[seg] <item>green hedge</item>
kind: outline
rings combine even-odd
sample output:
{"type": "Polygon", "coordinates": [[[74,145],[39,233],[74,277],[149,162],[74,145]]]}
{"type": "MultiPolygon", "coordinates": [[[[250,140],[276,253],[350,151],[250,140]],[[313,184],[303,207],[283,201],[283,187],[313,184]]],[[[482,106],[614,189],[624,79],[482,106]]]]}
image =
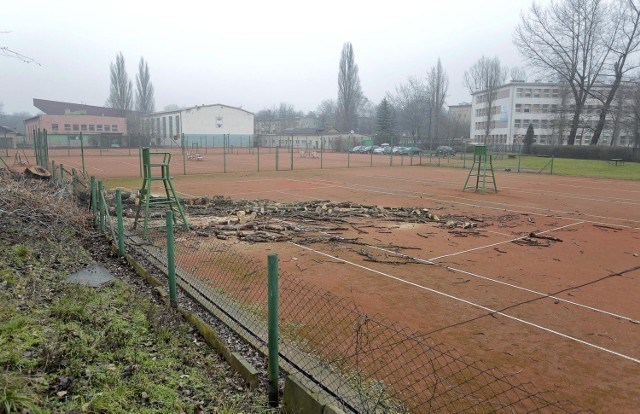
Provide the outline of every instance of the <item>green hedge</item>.
{"type": "Polygon", "coordinates": [[[552,155],[557,158],[578,159],[601,160],[607,160],[617,158],[627,161],[640,161],[640,149],[636,148],[601,146],[557,146],[533,145],[531,148],[531,155],[551,156],[552,155]]]}

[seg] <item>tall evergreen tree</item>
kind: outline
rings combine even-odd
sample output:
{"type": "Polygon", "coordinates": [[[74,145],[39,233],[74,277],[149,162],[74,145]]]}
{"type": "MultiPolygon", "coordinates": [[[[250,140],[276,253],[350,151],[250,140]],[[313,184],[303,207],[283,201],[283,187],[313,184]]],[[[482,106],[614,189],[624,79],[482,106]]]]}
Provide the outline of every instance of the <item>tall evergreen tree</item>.
{"type": "Polygon", "coordinates": [[[525,153],[529,154],[531,150],[531,146],[533,145],[534,141],[534,129],[532,124],[530,123],[527,130],[524,140],[524,147],[525,153]]]}
{"type": "Polygon", "coordinates": [[[384,97],[377,109],[376,130],[376,144],[381,144],[390,141],[393,136],[393,115],[392,108],[388,101],[386,97],[384,97]]]}
{"type": "Polygon", "coordinates": [[[126,70],[124,58],[121,52],[117,55],[115,64],[111,62],[110,69],[111,81],[109,98],[107,99],[106,106],[119,110],[122,116],[125,116],[127,112],[131,110],[133,105],[133,99],[132,84],[128,77],[126,70]]]}
{"type": "Polygon", "coordinates": [[[350,42],[346,42],[343,46],[339,67],[338,86],[338,121],[337,126],[339,130],[345,132],[355,129],[357,118],[357,111],[362,96],[362,92],[358,72],[358,67],[355,63],[355,58],[353,48],[350,42]]]}

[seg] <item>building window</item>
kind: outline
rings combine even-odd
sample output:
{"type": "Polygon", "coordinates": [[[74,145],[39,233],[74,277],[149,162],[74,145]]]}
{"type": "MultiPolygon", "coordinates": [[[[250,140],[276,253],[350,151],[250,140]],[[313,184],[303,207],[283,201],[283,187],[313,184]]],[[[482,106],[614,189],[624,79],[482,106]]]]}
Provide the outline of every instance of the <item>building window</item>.
{"type": "Polygon", "coordinates": [[[533,89],[533,97],[536,98],[540,98],[541,94],[541,90],[537,88],[535,89],[533,89]]]}
{"type": "Polygon", "coordinates": [[[525,97],[531,97],[532,95],[532,89],[530,88],[526,88],[525,91],[525,97]]]}
{"type": "Polygon", "coordinates": [[[523,95],[523,88],[517,88],[517,95],[515,95],[519,98],[521,98],[523,95]]]}
{"type": "Polygon", "coordinates": [[[110,125],[104,125],[104,131],[107,132],[111,132],[110,127],[110,125]]]}
{"type": "Polygon", "coordinates": [[[71,124],[64,124],[64,130],[67,131],[71,131],[71,124]]]}
{"type": "Polygon", "coordinates": [[[552,97],[554,98],[558,98],[559,94],[559,90],[557,89],[553,89],[552,92],[552,97]]]}
{"type": "Polygon", "coordinates": [[[521,122],[521,120],[519,119],[515,119],[514,122],[514,128],[520,128],[521,122]]]}
{"type": "Polygon", "coordinates": [[[515,108],[516,113],[521,113],[522,111],[522,104],[516,104],[516,110],[515,108]]]}
{"type": "Polygon", "coordinates": [[[550,98],[550,90],[548,89],[544,89],[543,92],[543,97],[546,98],[550,98]]]}
{"type": "Polygon", "coordinates": [[[111,125],[112,132],[118,132],[118,125],[111,125]]]}
{"type": "Polygon", "coordinates": [[[58,131],[59,129],[59,125],[57,124],[52,124],[51,127],[52,127],[52,131],[58,131]]]}
{"type": "Polygon", "coordinates": [[[87,125],[86,124],[82,124],[81,127],[81,131],[85,131],[86,133],[87,129],[87,125]]]}
{"type": "Polygon", "coordinates": [[[79,131],[79,124],[73,124],[73,131],[79,131]]]}
{"type": "Polygon", "coordinates": [[[90,126],[89,124],[89,131],[91,132],[95,132],[95,125],[91,124],[90,126]]]}
{"type": "Polygon", "coordinates": [[[523,112],[526,113],[530,113],[531,111],[531,104],[525,104],[523,108],[523,112]]]}
{"type": "Polygon", "coordinates": [[[103,131],[103,126],[101,125],[96,125],[97,131],[99,132],[103,131]]]}

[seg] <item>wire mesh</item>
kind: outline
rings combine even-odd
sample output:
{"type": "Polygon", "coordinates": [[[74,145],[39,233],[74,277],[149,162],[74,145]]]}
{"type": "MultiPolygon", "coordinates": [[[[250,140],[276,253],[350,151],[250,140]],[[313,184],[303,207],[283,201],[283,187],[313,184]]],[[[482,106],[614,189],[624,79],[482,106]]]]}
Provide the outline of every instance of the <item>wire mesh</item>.
{"type": "MultiPolygon", "coordinates": [[[[431,338],[425,338],[397,324],[376,316],[372,317],[363,312],[353,303],[281,270],[279,280],[279,307],[280,357],[286,371],[297,373],[314,392],[320,392],[347,412],[477,413],[494,412],[580,412],[571,402],[554,399],[552,395],[538,391],[534,385],[469,357],[431,338]]],[[[239,325],[258,347],[264,349],[267,342],[267,262],[260,263],[245,254],[241,245],[178,230],[175,237],[176,273],[179,285],[196,292],[228,320],[239,325]]],[[[163,229],[154,229],[139,246],[162,266],[166,266],[166,238],[163,229]]]]}

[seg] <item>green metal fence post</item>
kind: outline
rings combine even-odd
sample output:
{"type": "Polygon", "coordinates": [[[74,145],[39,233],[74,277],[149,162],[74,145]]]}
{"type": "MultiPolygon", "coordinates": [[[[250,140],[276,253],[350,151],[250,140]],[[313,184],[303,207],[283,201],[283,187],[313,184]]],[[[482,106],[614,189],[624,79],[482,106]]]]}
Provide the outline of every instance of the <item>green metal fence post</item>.
{"type": "Polygon", "coordinates": [[[229,144],[227,135],[223,135],[223,171],[225,174],[227,170],[226,165],[227,165],[226,160],[227,149],[229,144]]]}
{"type": "Polygon", "coordinates": [[[176,293],[175,263],[174,239],[173,222],[173,211],[169,210],[166,213],[167,241],[167,252],[168,266],[169,288],[170,303],[175,306],[177,302],[176,293]]]}
{"type": "Polygon", "coordinates": [[[98,200],[99,220],[99,229],[101,234],[104,234],[105,230],[105,216],[104,211],[105,207],[102,202],[102,199],[103,185],[102,181],[98,181],[98,191],[97,196],[98,200]]]}
{"type": "Polygon", "coordinates": [[[257,171],[260,172],[260,140],[258,140],[257,143],[257,171]]]}
{"type": "Polygon", "coordinates": [[[121,190],[116,188],[116,210],[117,214],[118,236],[118,247],[120,256],[124,256],[125,252],[124,235],[123,212],[122,205],[121,190]]]}
{"type": "Polygon", "coordinates": [[[143,165],[142,154],[142,150],[140,146],[138,149],[139,155],[138,153],[139,163],[139,169],[140,177],[143,177],[143,165]]]}
{"type": "Polygon", "coordinates": [[[60,181],[60,185],[64,186],[64,166],[61,162],[60,167],[60,176],[59,174],[60,181]]]}
{"type": "Polygon", "coordinates": [[[86,174],[85,167],[84,151],[83,138],[82,131],[80,134],[81,158],[82,162],[82,170],[83,176],[86,174]]]}
{"type": "Polygon", "coordinates": [[[128,138],[128,155],[131,156],[131,136],[129,133],[128,138]]]}
{"type": "Polygon", "coordinates": [[[276,146],[275,150],[275,170],[278,171],[279,155],[279,146],[276,146]]]}
{"type": "Polygon", "coordinates": [[[185,138],[184,133],[182,133],[181,138],[181,150],[183,162],[183,175],[186,175],[186,166],[185,147],[185,138]]]}
{"type": "Polygon", "coordinates": [[[43,132],[43,144],[44,162],[44,166],[48,167],[49,163],[48,146],[48,137],[46,128],[43,132]]]}
{"type": "Polygon", "coordinates": [[[32,132],[34,147],[34,156],[36,160],[36,165],[38,165],[38,142],[36,130],[34,129],[32,132]]]}
{"type": "Polygon", "coordinates": [[[463,168],[467,169],[466,168],[466,152],[467,154],[466,147],[466,142],[465,140],[463,147],[463,168]]]}
{"type": "Polygon", "coordinates": [[[291,141],[290,152],[291,152],[290,157],[290,169],[293,170],[294,168],[294,158],[293,154],[294,150],[293,140],[294,142],[294,138],[293,134],[291,137],[291,141]]]}
{"type": "Polygon", "coordinates": [[[323,169],[323,161],[324,143],[324,139],[325,138],[321,137],[321,148],[320,159],[321,169],[323,169]]]}
{"type": "Polygon", "coordinates": [[[275,254],[269,254],[268,259],[268,361],[269,383],[269,402],[270,406],[277,407],[279,398],[279,378],[278,355],[279,351],[278,342],[278,256],[275,254]]]}
{"type": "Polygon", "coordinates": [[[56,169],[55,160],[52,160],[51,163],[52,182],[55,184],[56,182],[57,184],[56,169]]]}
{"type": "Polygon", "coordinates": [[[554,159],[554,155],[552,155],[551,160],[551,169],[550,174],[553,175],[554,159]]]}
{"type": "Polygon", "coordinates": [[[97,206],[97,200],[96,181],[95,176],[91,176],[91,205],[93,216],[93,226],[96,227],[98,223],[97,206]]]}

